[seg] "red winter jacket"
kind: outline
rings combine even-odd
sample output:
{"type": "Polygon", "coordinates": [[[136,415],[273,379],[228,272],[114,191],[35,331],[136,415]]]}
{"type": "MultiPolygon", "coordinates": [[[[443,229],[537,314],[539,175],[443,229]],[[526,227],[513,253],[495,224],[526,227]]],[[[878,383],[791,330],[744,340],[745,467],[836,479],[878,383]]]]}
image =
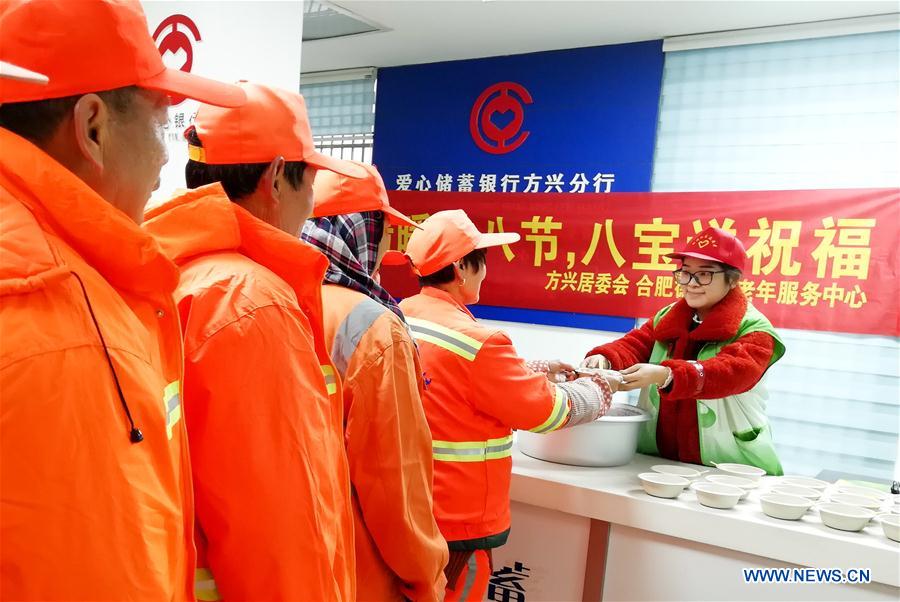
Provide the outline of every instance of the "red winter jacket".
{"type": "Polygon", "coordinates": [[[698,372],[687,360],[695,360],[704,343],[731,339],[736,335],[748,303],[740,289],[736,288],[714,307],[703,322],[692,329],[694,310],[681,298],[654,328],[652,319],[615,341],[592,349],[587,355],[601,355],[609,361],[612,369],[621,370],[638,363],[648,363],[655,341],[667,343],[671,350],[670,359],[661,363],[673,370],[673,379],[668,388],[660,391],[660,408],[657,427],[657,444],[661,456],[688,463],[701,464],[696,399],[719,398],[748,391],[758,382],[766,370],[775,348],[774,338],[763,332],[750,333],[723,347],[716,357],[700,362],[704,369],[705,379],[699,393],[695,395],[699,382],[698,372]]]}

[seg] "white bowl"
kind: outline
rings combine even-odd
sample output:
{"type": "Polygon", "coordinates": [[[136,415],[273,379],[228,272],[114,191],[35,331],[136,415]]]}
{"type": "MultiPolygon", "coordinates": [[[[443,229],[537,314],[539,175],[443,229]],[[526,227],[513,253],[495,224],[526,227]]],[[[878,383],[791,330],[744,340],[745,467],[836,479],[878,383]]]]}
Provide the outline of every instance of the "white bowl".
{"type": "Polygon", "coordinates": [[[876,511],[880,509],[881,505],[880,501],[874,498],[866,496],[847,493],[837,493],[830,496],[830,501],[836,503],[862,507],[871,510],[876,511]]]}
{"type": "Polygon", "coordinates": [[[652,466],[651,470],[658,473],[676,475],[691,480],[701,477],[706,471],[697,470],[686,466],[661,464],[652,466]]]}
{"type": "Polygon", "coordinates": [[[710,475],[706,477],[707,482],[737,487],[744,492],[740,499],[743,500],[747,498],[750,491],[758,486],[758,484],[746,478],[729,475],[710,475]]]}
{"type": "Polygon", "coordinates": [[[799,486],[800,485],[780,484],[772,488],[772,493],[779,494],[783,494],[803,497],[815,501],[819,500],[823,494],[822,490],[799,486]]]}
{"type": "Polygon", "coordinates": [[[866,487],[847,485],[842,485],[838,487],[838,492],[841,493],[859,495],[870,497],[883,502],[887,500],[891,495],[872,488],[866,487]]]}
{"type": "Polygon", "coordinates": [[[824,503],[819,505],[820,518],[825,525],[835,529],[846,531],[861,531],[875,515],[875,512],[862,507],[836,503],[824,503]]]}
{"type": "Polygon", "coordinates": [[[798,520],[804,515],[813,504],[810,499],[795,495],[771,493],[760,496],[760,501],[763,512],[767,515],[774,518],[786,520],[798,520]]]}
{"type": "Polygon", "coordinates": [[[759,482],[747,478],[724,474],[715,474],[706,476],[706,480],[710,482],[735,486],[748,491],[759,486],[759,482]]]}
{"type": "Polygon", "coordinates": [[[881,522],[883,531],[886,537],[894,541],[900,542],[900,515],[892,514],[882,516],[880,520],[881,522]]]}
{"type": "Polygon", "coordinates": [[[516,437],[518,448],[523,454],[542,460],[570,465],[600,467],[626,465],[633,459],[637,449],[638,435],[642,423],[650,420],[650,416],[646,411],[628,404],[614,403],[606,415],[593,422],[544,434],[534,433],[522,430],[517,431],[516,437]]]}
{"type": "Polygon", "coordinates": [[[724,473],[750,479],[758,482],[762,476],[766,474],[766,470],[753,466],[734,463],[720,463],[715,465],[717,469],[718,469],[724,473]]]}
{"type": "Polygon", "coordinates": [[[722,509],[726,509],[733,508],[744,495],[745,491],[738,487],[716,483],[702,481],[693,483],[692,487],[696,492],[697,498],[700,503],[705,506],[722,509]]]}
{"type": "Polygon", "coordinates": [[[799,476],[784,476],[779,479],[779,485],[783,484],[788,485],[800,486],[820,490],[826,489],[831,484],[822,480],[809,477],[799,476]]]}
{"type": "Polygon", "coordinates": [[[645,492],[652,496],[664,498],[674,498],[681,494],[685,487],[689,486],[689,481],[685,478],[674,475],[652,472],[638,474],[638,477],[645,492]]]}

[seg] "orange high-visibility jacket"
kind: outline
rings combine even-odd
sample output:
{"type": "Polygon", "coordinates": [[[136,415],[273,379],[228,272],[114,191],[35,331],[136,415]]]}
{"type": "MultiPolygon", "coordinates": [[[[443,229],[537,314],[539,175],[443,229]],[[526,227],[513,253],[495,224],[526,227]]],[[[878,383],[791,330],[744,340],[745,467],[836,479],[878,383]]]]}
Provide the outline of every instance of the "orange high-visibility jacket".
{"type": "Polygon", "coordinates": [[[145,226],[181,268],[181,280],[176,294],[184,332],[185,360],[185,406],[197,503],[199,567],[210,571],[215,582],[198,570],[197,598],[233,600],[353,600],[355,596],[352,518],[348,467],[343,445],[342,415],[336,382],[324,342],[321,321],[321,281],[328,262],[320,252],[258,219],[228,199],[220,185],[215,184],[188,192],[149,213],[145,226]]]}
{"type": "Polygon", "coordinates": [[[404,324],[392,311],[361,293],[338,285],[325,285],[323,289],[325,335],[334,364],[342,380],[346,445],[354,497],[358,597],[359,601],[422,600],[442,600],[446,581],[443,572],[448,556],[447,546],[435,522],[432,501],[433,474],[431,452],[431,437],[421,401],[422,377],[415,347],[404,324]]]}
{"type": "Polygon", "coordinates": [[[69,171],[31,143],[0,128],[0,600],[192,600],[194,563],[192,494],[186,436],[181,415],[181,338],[173,296],[178,272],[152,238],[69,171]],[[131,442],[132,427],[141,430],[143,441],[131,442]],[[135,424],[127,420],[126,405],[135,424]]]}
{"type": "Polygon", "coordinates": [[[548,381],[545,375],[532,371],[516,353],[508,336],[501,331],[480,325],[466,308],[441,289],[426,287],[418,294],[400,303],[418,346],[427,386],[423,398],[425,410],[433,439],[434,477],[434,507],[439,526],[452,551],[498,547],[506,542],[510,525],[509,492],[512,465],[511,456],[513,428],[548,433],[563,426],[568,419],[569,403],[565,392],[548,381]]]}

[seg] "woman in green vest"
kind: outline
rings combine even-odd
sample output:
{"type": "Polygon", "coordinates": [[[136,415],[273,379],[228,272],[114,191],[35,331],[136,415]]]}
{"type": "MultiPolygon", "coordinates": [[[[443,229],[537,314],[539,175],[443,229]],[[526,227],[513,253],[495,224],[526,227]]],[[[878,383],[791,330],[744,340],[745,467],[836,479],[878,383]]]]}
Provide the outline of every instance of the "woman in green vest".
{"type": "Polygon", "coordinates": [[[681,263],[673,273],[685,297],[659,311],[651,320],[617,340],[589,351],[584,365],[619,370],[625,379],[619,390],[642,389],[639,405],[648,411],[653,419],[642,426],[638,451],[688,463],[707,464],[733,462],[758,466],[773,475],[784,474],[775,450],[765,408],[767,395],[760,381],[768,368],[782,357],[786,347],[769,321],[750,303],[738,285],[748,258],[740,240],[719,228],[708,228],[690,240],[680,251],[668,255],[681,263]]]}

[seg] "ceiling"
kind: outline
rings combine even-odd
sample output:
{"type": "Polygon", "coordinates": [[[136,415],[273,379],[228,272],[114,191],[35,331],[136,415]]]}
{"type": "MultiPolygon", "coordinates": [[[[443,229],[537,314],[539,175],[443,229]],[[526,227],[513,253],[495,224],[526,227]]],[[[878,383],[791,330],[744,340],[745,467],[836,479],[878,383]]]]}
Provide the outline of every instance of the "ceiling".
{"type": "Polygon", "coordinates": [[[742,0],[595,0],[591,1],[549,0],[334,0],[331,4],[379,27],[382,31],[329,39],[304,42],[302,50],[302,71],[309,72],[369,66],[381,67],[513,54],[656,39],[674,36],[895,13],[899,4],[895,1],[769,0],[746,1],[742,0]]]}

